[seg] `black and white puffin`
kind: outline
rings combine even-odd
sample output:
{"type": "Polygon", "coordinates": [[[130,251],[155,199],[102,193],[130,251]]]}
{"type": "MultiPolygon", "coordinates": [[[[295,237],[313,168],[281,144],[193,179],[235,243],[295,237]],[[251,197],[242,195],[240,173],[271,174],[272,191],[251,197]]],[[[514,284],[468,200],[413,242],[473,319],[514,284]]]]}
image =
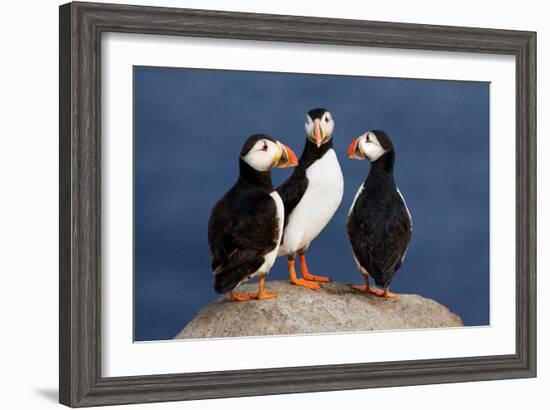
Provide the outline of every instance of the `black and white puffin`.
{"type": "Polygon", "coordinates": [[[291,283],[314,289],[320,289],[320,284],[311,281],[328,282],[331,278],[312,275],[309,271],[306,261],[305,254],[310,244],[324,228],[333,216],[340,204],[343,196],[344,182],[342,172],[334,150],[332,136],[334,128],[334,121],[330,112],[323,108],[317,108],[308,112],[305,123],[306,139],[305,146],[300,158],[299,164],[287,181],[277,189],[283,201],[285,210],[285,226],[282,240],[279,250],[279,256],[287,255],[291,283]],[[298,253],[301,267],[302,278],[298,278],[294,267],[296,254],[298,253]]]}
{"type": "Polygon", "coordinates": [[[347,217],[347,230],[354,257],[359,269],[360,273],[364,275],[365,285],[352,287],[357,290],[388,298],[398,296],[388,290],[395,274],[399,269],[406,255],[412,232],[412,218],[404,199],[395,183],[393,173],[395,158],[395,152],[390,137],[383,131],[375,130],[367,132],[354,140],[348,148],[348,158],[361,160],[368,158],[372,164],[367,178],[359,188],[347,217]],[[369,287],[369,275],[373,278],[377,286],[381,287],[383,291],[369,287]]]}
{"type": "Polygon", "coordinates": [[[242,301],[250,299],[263,299],[277,297],[277,292],[270,292],[265,289],[265,277],[269,272],[277,256],[284,225],[284,208],[281,198],[272,185],[271,170],[274,166],[281,168],[296,166],[298,162],[295,154],[291,149],[267,135],[256,134],[249,137],[242,149],[239,161],[240,173],[237,182],[215,205],[211,212],[208,227],[208,238],[212,262],[212,270],[215,276],[214,290],[221,294],[229,293],[230,301],[242,301]],[[240,284],[259,275],[259,292],[252,294],[237,294],[232,291],[240,284]]]}

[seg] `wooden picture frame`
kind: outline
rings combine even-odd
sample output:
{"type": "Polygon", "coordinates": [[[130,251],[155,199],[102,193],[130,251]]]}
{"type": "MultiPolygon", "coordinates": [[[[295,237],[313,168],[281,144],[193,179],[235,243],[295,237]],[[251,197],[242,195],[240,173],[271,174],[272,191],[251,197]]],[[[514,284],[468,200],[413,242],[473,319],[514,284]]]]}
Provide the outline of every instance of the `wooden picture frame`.
{"type": "Polygon", "coordinates": [[[60,7],[60,295],[60,403],[73,407],[291,393],[533,377],[536,373],[536,33],[532,32],[332,19],[89,3],[69,3],[60,7]],[[105,378],[101,376],[101,279],[101,117],[100,100],[101,34],[116,32],[379,47],[406,49],[502,54],[516,56],[516,233],[516,354],[476,357],[247,370],[105,378]]]}

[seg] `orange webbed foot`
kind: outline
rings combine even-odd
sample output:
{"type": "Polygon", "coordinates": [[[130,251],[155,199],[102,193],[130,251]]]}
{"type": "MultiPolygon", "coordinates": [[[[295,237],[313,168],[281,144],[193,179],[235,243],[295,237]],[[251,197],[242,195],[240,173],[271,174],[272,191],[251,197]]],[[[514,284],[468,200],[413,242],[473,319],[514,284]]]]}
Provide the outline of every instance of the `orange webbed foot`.
{"type": "Polygon", "coordinates": [[[360,292],[373,294],[372,295],[380,297],[384,295],[384,292],[382,291],[367,285],[353,285],[352,288],[360,292]]]}
{"type": "Polygon", "coordinates": [[[385,289],[382,293],[381,297],[382,295],[385,298],[394,299],[392,298],[396,298],[400,295],[399,294],[391,292],[387,289],[385,289]]]}
{"type": "Polygon", "coordinates": [[[369,291],[372,295],[380,297],[384,296],[384,291],[371,287],[369,291]]]}
{"type": "Polygon", "coordinates": [[[293,285],[301,286],[309,288],[313,290],[318,290],[322,287],[317,283],[308,281],[304,279],[295,278],[297,279],[290,278],[290,283],[295,284],[293,285]]]}
{"type": "Polygon", "coordinates": [[[252,299],[254,295],[252,294],[239,294],[231,292],[230,292],[228,296],[229,301],[235,302],[240,301],[246,301],[252,299]]]}
{"type": "Polygon", "coordinates": [[[257,294],[256,297],[259,300],[275,298],[278,296],[278,292],[265,290],[262,292],[257,294]]]}
{"type": "Polygon", "coordinates": [[[303,272],[302,275],[305,280],[321,282],[332,282],[331,278],[329,277],[323,276],[319,276],[313,275],[306,271],[307,272],[303,272]]]}
{"type": "Polygon", "coordinates": [[[308,266],[306,261],[305,252],[299,252],[300,268],[301,266],[302,275],[303,279],[308,280],[306,281],[327,282],[331,282],[332,280],[328,277],[322,276],[318,276],[314,275],[309,272],[308,266]]]}

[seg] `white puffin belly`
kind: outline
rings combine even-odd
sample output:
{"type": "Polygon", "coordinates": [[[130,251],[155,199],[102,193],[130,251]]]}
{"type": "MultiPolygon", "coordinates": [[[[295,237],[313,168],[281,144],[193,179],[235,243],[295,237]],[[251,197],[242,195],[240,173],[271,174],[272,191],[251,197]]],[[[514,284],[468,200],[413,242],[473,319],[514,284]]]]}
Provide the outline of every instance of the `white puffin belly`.
{"type": "Polygon", "coordinates": [[[343,196],[344,182],[342,173],[334,150],[330,149],[323,157],[307,168],[306,175],[308,182],[308,186],[301,200],[290,214],[284,234],[283,242],[279,251],[279,255],[291,254],[308,245],[326,226],[340,205],[343,196]]]}
{"type": "Polygon", "coordinates": [[[264,256],[264,262],[258,270],[253,276],[255,276],[260,273],[264,274],[268,273],[273,265],[278,254],[282,235],[284,226],[284,205],[282,200],[277,191],[273,191],[270,195],[273,199],[276,205],[278,222],[279,226],[279,233],[277,239],[277,244],[275,248],[264,256]]]}

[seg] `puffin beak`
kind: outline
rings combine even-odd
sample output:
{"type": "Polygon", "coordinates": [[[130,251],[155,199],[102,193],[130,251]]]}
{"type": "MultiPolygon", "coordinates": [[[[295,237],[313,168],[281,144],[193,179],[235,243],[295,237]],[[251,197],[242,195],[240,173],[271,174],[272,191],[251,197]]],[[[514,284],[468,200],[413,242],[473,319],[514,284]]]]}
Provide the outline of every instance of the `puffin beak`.
{"type": "Polygon", "coordinates": [[[281,150],[281,154],[280,158],[276,162],[276,168],[287,168],[297,166],[299,162],[297,157],[295,153],[287,146],[281,143],[279,143],[281,150]]]}
{"type": "Polygon", "coordinates": [[[320,124],[320,120],[319,119],[315,119],[314,122],[314,127],[315,141],[318,148],[319,148],[322,142],[322,136],[320,124]]]}
{"type": "Polygon", "coordinates": [[[365,158],[364,157],[360,151],[359,148],[359,142],[361,138],[362,137],[358,137],[352,141],[348,148],[347,153],[348,158],[352,159],[356,159],[360,160],[365,158]]]}

